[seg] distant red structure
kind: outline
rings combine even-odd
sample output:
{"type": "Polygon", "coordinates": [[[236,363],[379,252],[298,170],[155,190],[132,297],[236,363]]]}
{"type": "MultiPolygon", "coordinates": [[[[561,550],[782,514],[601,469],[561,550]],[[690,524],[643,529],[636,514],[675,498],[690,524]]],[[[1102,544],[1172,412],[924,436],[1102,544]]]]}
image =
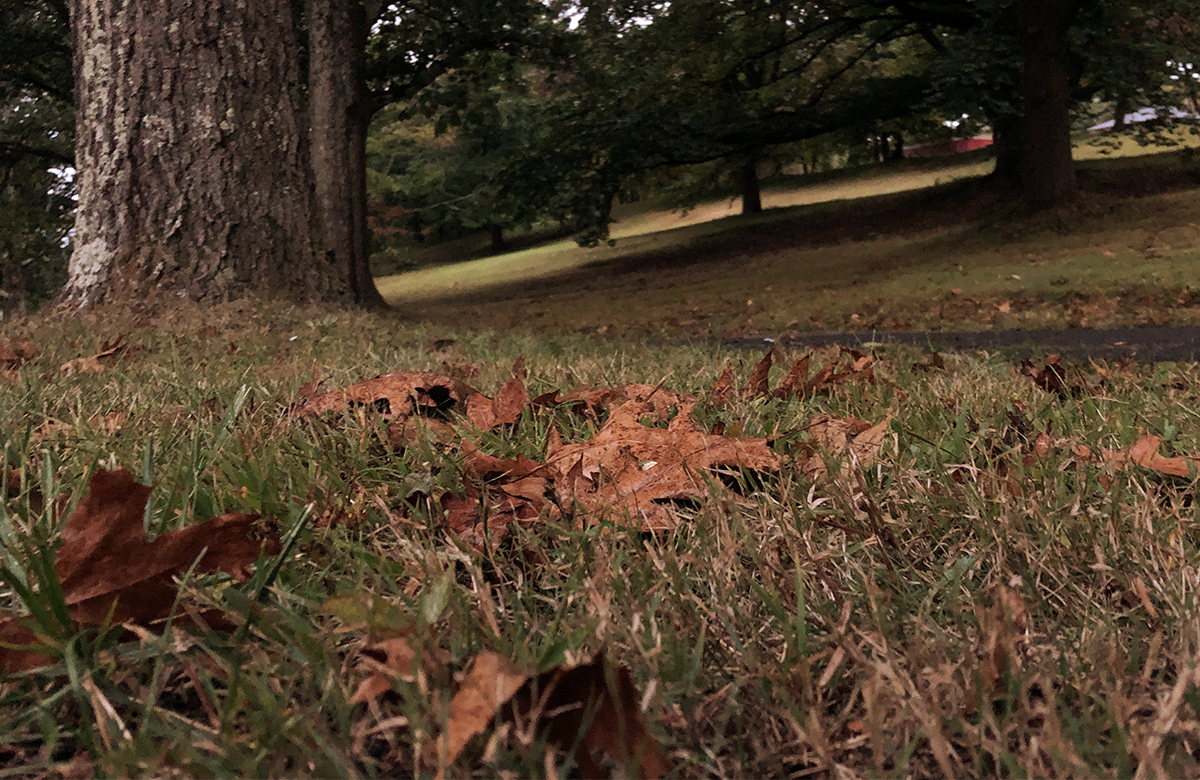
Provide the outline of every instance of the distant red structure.
{"type": "Polygon", "coordinates": [[[904,157],[909,158],[918,158],[944,156],[984,148],[993,144],[993,139],[989,136],[955,139],[945,142],[911,145],[904,149],[904,157]]]}

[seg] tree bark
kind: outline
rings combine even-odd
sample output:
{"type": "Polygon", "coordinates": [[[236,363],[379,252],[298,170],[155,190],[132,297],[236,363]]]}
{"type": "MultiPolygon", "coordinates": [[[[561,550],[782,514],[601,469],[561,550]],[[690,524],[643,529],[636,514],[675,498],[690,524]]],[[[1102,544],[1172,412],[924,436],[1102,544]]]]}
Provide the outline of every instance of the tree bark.
{"type": "Polygon", "coordinates": [[[1003,114],[992,118],[993,146],[995,157],[995,168],[991,176],[992,180],[1006,186],[1016,187],[1021,182],[1021,164],[1023,153],[1022,133],[1023,117],[1019,114],[1003,114]]]}
{"type": "Polygon", "coordinates": [[[367,11],[360,0],[308,0],[310,66],[309,71],[312,164],[318,204],[328,250],[342,270],[356,302],[373,307],[387,306],[375,284],[369,268],[370,233],[367,221],[367,182],[366,145],[368,128],[375,111],[366,84],[366,48],[369,26],[367,11]]]}
{"type": "Polygon", "coordinates": [[[74,253],[69,264],[69,280],[60,301],[72,307],[133,299],[164,298],[217,302],[252,295],[278,295],[297,300],[343,300],[347,289],[335,265],[314,248],[319,227],[310,186],[306,128],[300,108],[295,44],[288,0],[158,0],[139,4],[114,0],[70,0],[74,48],[79,194],[74,253]]]}
{"type": "Polygon", "coordinates": [[[499,224],[492,224],[488,226],[490,236],[491,253],[498,254],[506,250],[506,245],[503,234],[503,226],[499,224]]]}
{"type": "Polygon", "coordinates": [[[1027,203],[1037,208],[1048,207],[1073,200],[1079,193],[1073,160],[1070,134],[1071,84],[1070,52],[1067,33],[1079,10],[1079,0],[1023,0],[1024,75],[1023,82],[1025,101],[1021,170],[1023,196],[1027,203]]]}
{"type": "Polygon", "coordinates": [[[761,191],[758,176],[758,157],[754,155],[742,163],[738,173],[739,187],[742,199],[742,215],[762,213],[761,191]]]}

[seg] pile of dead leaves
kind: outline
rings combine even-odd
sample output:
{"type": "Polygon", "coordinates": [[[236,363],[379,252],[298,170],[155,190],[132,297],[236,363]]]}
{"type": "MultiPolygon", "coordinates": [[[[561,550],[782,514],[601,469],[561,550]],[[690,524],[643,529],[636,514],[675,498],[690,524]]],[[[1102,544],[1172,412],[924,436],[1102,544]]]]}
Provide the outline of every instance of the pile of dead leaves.
{"type": "MultiPolygon", "coordinates": [[[[772,438],[734,435],[721,425],[708,432],[694,420],[698,397],[646,384],[545,393],[531,400],[524,384],[523,361],[519,359],[510,378],[493,399],[449,375],[427,372],[399,372],[320,394],[311,392],[291,413],[303,420],[337,411],[383,421],[388,442],[398,447],[430,433],[463,456],[463,491],[436,496],[436,506],[453,532],[477,547],[502,542],[512,525],[567,518],[578,524],[607,517],[649,532],[674,529],[681,520],[680,509],[708,499],[719,485],[736,484],[743,475],[779,472],[787,457],[775,450],[772,438]],[[551,421],[544,458],[501,459],[483,452],[472,439],[481,431],[516,424],[524,415],[563,406],[594,421],[599,427],[589,439],[567,444],[551,421]]],[[[753,368],[747,385],[736,392],[733,368],[728,366],[707,396],[709,408],[726,406],[736,394],[745,399],[819,394],[851,380],[874,382],[873,357],[844,349],[810,376],[810,355],[798,360],[773,392],[767,382],[774,354],[770,352],[753,368]]],[[[810,437],[798,460],[799,472],[811,479],[826,475],[826,462],[840,459],[863,468],[877,458],[888,423],[817,415],[809,425],[810,437]]]]}

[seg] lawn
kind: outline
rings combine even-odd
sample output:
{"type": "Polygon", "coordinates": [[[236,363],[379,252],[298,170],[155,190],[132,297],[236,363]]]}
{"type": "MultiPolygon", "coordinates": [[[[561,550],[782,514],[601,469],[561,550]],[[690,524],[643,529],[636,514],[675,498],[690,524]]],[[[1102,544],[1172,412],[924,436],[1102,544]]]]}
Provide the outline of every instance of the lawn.
{"type": "Polygon", "coordinates": [[[1192,776],[1200,727],[1200,522],[1193,497],[1200,438],[1200,374],[1194,365],[1013,365],[998,357],[926,354],[898,347],[867,356],[834,351],[776,356],[773,367],[717,348],[405,325],[393,316],[251,304],[200,312],[34,318],[5,324],[1,396],[6,494],[0,506],[6,675],[0,676],[0,761],[5,776],[391,776],[449,771],[452,776],[567,776],[578,769],[678,776],[1192,776]],[[114,555],[81,556],[96,579],[80,585],[81,527],[116,525],[119,504],[128,529],[114,555]],[[246,512],[258,538],[238,559],[210,517],[246,512]],[[150,489],[115,488],[118,467],[150,489]],[[175,528],[201,529],[172,548],[175,528]],[[34,635],[17,642],[20,614],[34,635]]]}
{"type": "Polygon", "coordinates": [[[754,330],[1032,325],[1189,320],[1196,308],[1196,181],[1179,158],[1086,165],[1084,199],[1072,210],[1026,215],[967,177],[924,190],[804,204],[621,239],[605,262],[471,295],[411,301],[388,313],[280,306],[267,300],[194,309],[48,314],[0,323],[0,777],[659,776],[682,777],[1179,777],[1200,775],[1200,504],[1200,371],[1195,364],[1077,363],[889,347],[759,355],[732,353],[711,337],[754,330]]]}
{"type": "Polygon", "coordinates": [[[1041,328],[1198,323],[1200,318],[1190,286],[1196,276],[1200,234],[1194,205],[1200,183],[1187,152],[1136,158],[1087,159],[1080,164],[1084,195],[1076,206],[1047,214],[1027,214],[985,185],[982,163],[829,181],[811,190],[786,190],[767,196],[768,210],[759,216],[710,218],[730,204],[717,204],[692,211],[685,218],[660,212],[637,213],[613,227],[617,245],[586,249],[564,242],[378,280],[384,295],[411,320],[454,326],[459,323],[530,333],[580,332],[632,336],[666,335],[705,338],[827,330],[1041,328]]]}

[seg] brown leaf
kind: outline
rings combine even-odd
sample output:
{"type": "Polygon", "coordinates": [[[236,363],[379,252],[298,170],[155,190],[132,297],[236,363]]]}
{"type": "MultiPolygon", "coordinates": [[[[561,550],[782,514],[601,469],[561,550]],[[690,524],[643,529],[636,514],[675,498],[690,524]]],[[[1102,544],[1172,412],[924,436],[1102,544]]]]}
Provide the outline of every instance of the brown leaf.
{"type": "Polygon", "coordinates": [[[811,355],[807,354],[795,361],[791,369],[773,393],[774,397],[785,400],[798,394],[802,394],[807,385],[809,366],[811,355]]]}
{"type": "Polygon", "coordinates": [[[660,385],[640,384],[630,384],[612,388],[578,389],[558,399],[558,404],[573,405],[577,411],[595,416],[602,410],[609,409],[630,402],[650,404],[650,414],[656,421],[663,422],[669,419],[674,411],[693,404],[697,400],[694,395],[667,390],[660,385]]]}
{"type": "Polygon", "coordinates": [[[575,760],[584,778],[607,776],[596,756],[597,750],[626,765],[637,764],[633,776],[658,779],[671,768],[667,758],[648,731],[640,711],[638,694],[627,668],[608,664],[601,653],[590,662],[573,667],[560,667],[532,677],[501,656],[486,651],[475,658],[458,692],[451,701],[447,726],[436,745],[438,756],[426,755],[426,764],[437,765],[439,777],[455,762],[471,739],[485,730],[498,714],[515,724],[524,744],[530,744],[541,735],[561,750],[575,749],[575,760]]]}
{"type": "MultiPolygon", "coordinates": [[[[529,403],[529,396],[521,378],[514,376],[508,380],[498,393],[495,399],[490,399],[479,393],[473,393],[468,398],[465,416],[473,425],[481,430],[489,430],[498,425],[511,425],[519,420],[524,409],[529,403]]],[[[521,367],[514,364],[514,370],[521,367]]]]}
{"type": "Polygon", "coordinates": [[[1020,654],[1024,647],[1029,626],[1028,612],[1020,593],[1013,585],[1020,585],[1020,580],[1014,578],[1013,584],[999,584],[993,591],[993,606],[986,610],[976,607],[976,615],[980,625],[980,661],[979,672],[985,692],[990,696],[999,693],[1004,675],[1013,673],[1020,665],[1020,654]]]}
{"type": "MultiPolygon", "coordinates": [[[[491,652],[481,652],[473,661],[460,688],[451,700],[446,728],[437,743],[438,756],[430,757],[442,768],[452,765],[472,738],[484,730],[500,710],[527,681],[529,676],[504,657],[491,652]]],[[[444,770],[437,773],[442,777],[444,770]]]]}
{"type": "Polygon", "coordinates": [[[77,373],[94,373],[102,371],[104,367],[102,360],[126,354],[130,350],[124,343],[125,336],[123,335],[110,342],[106,343],[100,351],[93,355],[74,359],[64,362],[59,370],[66,375],[77,373]]]}
{"type": "Polygon", "coordinates": [[[609,776],[595,755],[600,752],[623,764],[629,775],[644,778],[659,778],[671,769],[670,763],[655,739],[649,733],[639,708],[639,696],[627,667],[608,664],[602,652],[590,662],[573,667],[553,669],[529,680],[512,697],[506,708],[506,716],[516,724],[519,732],[532,737],[542,734],[561,750],[575,749],[575,761],[584,778],[597,778],[609,776]]]}
{"type": "Polygon", "coordinates": [[[766,439],[713,436],[698,428],[690,416],[694,401],[679,411],[666,429],[642,425],[639,420],[648,409],[647,404],[630,401],[613,410],[604,426],[589,441],[560,447],[548,462],[561,503],[577,503],[596,513],[618,512],[639,521],[644,530],[672,529],[678,522],[666,501],[700,499],[708,496],[708,489],[700,473],[720,468],[742,468],[758,471],[776,471],[779,467],[779,457],[768,447],[766,439]]]}
{"type": "Polygon", "coordinates": [[[708,396],[708,405],[714,407],[727,406],[732,399],[736,386],[734,372],[731,366],[727,365],[716,381],[708,396]]]}
{"type": "Polygon", "coordinates": [[[312,378],[310,382],[303,383],[299,386],[298,391],[301,396],[306,399],[310,399],[318,393],[321,383],[321,372],[319,366],[313,366],[312,371],[312,378]]]}
{"type": "Polygon", "coordinates": [[[294,409],[293,414],[300,419],[331,412],[357,407],[371,407],[385,419],[404,417],[418,411],[448,411],[465,397],[458,382],[445,375],[431,372],[397,372],[354,384],[344,388],[314,395],[294,409]]]}
{"type": "Polygon", "coordinates": [[[1163,441],[1161,437],[1154,435],[1144,435],[1126,450],[1128,459],[1138,465],[1165,474],[1182,477],[1189,477],[1198,459],[1180,457],[1167,457],[1160,455],[1158,451],[1163,441]]]}
{"type": "MultiPolygon", "coordinates": [[[[151,489],[137,483],[127,470],[108,471],[101,469],[92,477],[87,495],[67,520],[55,566],[72,619],[83,627],[100,627],[110,615],[114,625],[130,622],[147,625],[166,617],[177,596],[173,578],[185,572],[203,552],[195,573],[200,574],[221,571],[243,580],[262,551],[275,552],[279,546],[271,540],[263,544],[248,537],[257,515],[229,514],[189,527],[165,533],[148,543],[142,531],[144,507],[151,489]]],[[[35,657],[26,652],[0,649],[0,668],[25,669],[44,664],[44,657],[35,657]]]]}
{"type": "Polygon", "coordinates": [[[807,428],[812,442],[819,450],[800,462],[800,470],[808,479],[816,479],[826,474],[826,457],[830,455],[846,460],[841,473],[847,474],[851,467],[865,468],[873,464],[878,458],[890,420],[890,415],[880,422],[875,424],[852,417],[838,418],[823,413],[813,416],[807,428]]]}
{"type": "Polygon", "coordinates": [[[363,653],[368,664],[373,670],[371,675],[362,681],[348,702],[352,704],[363,703],[376,700],[392,688],[393,679],[414,680],[419,665],[417,653],[413,650],[405,638],[395,637],[373,642],[363,653]]]}
{"type": "Polygon", "coordinates": [[[24,337],[20,343],[10,345],[0,342],[0,369],[9,371],[17,369],[24,363],[34,358],[38,353],[38,349],[28,337],[24,337]]]}
{"type": "Polygon", "coordinates": [[[770,394],[769,383],[769,375],[773,360],[775,348],[768,350],[762,359],[754,366],[748,379],[747,384],[742,390],[742,396],[747,399],[759,397],[765,397],[770,394]]]}

